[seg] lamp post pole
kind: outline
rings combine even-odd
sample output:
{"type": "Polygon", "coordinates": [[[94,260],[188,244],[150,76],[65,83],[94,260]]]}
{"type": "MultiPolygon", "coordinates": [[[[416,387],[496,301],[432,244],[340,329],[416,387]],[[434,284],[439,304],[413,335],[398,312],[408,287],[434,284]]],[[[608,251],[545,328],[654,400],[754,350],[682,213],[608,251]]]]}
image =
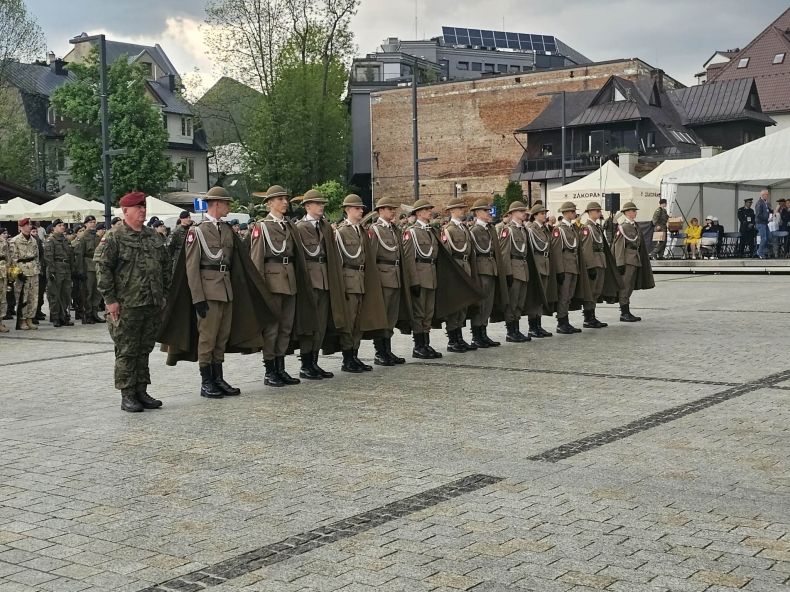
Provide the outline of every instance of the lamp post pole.
{"type": "Polygon", "coordinates": [[[419,186],[419,158],[418,135],[417,95],[418,75],[418,59],[415,55],[412,70],[412,123],[413,145],[413,196],[415,203],[419,198],[420,189],[419,186]]]}
{"type": "Polygon", "coordinates": [[[111,173],[109,147],[109,124],[108,101],[107,66],[106,45],[106,39],[103,33],[99,37],[100,82],[100,103],[101,125],[102,155],[104,213],[106,228],[110,228],[111,216],[111,173]]]}

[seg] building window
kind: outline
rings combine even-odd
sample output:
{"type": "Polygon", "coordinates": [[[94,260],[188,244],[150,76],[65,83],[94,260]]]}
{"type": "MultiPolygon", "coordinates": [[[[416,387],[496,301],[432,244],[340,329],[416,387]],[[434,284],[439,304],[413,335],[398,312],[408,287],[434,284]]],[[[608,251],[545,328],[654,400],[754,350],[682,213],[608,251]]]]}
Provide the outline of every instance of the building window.
{"type": "Polygon", "coordinates": [[[57,114],[55,109],[53,106],[49,106],[47,110],[47,121],[50,125],[54,125],[56,122],[57,118],[57,114]]]}
{"type": "Polygon", "coordinates": [[[786,53],[779,53],[774,56],[772,64],[773,63],[774,65],[778,64],[782,64],[784,61],[786,53]]]}
{"type": "Polygon", "coordinates": [[[164,129],[167,130],[168,128],[168,117],[166,113],[162,113],[163,125],[164,129]]]}
{"type": "Polygon", "coordinates": [[[747,58],[741,58],[738,63],[737,68],[740,69],[745,68],[748,66],[750,58],[746,57],[747,58]]]}
{"type": "Polygon", "coordinates": [[[512,73],[519,73],[520,71],[520,67],[517,65],[510,65],[509,68],[509,72],[512,73]]]}
{"type": "Polygon", "coordinates": [[[484,66],[484,72],[487,73],[494,73],[495,71],[495,64],[491,64],[487,63],[484,66]]]}
{"type": "Polygon", "coordinates": [[[482,72],[482,63],[477,62],[473,62],[472,61],[471,66],[472,71],[481,72],[482,72]]]}
{"type": "Polygon", "coordinates": [[[182,136],[191,137],[192,135],[192,118],[188,117],[182,116],[181,120],[182,136]]]}
{"type": "Polygon", "coordinates": [[[145,77],[149,79],[153,77],[153,64],[146,62],[140,62],[139,64],[142,70],[145,77]]]}
{"type": "Polygon", "coordinates": [[[465,71],[469,70],[469,62],[463,61],[459,61],[457,64],[457,69],[465,71]]]}
{"type": "Polygon", "coordinates": [[[651,132],[647,132],[647,147],[650,148],[654,148],[655,146],[656,139],[656,135],[654,131],[649,131],[651,132]]]}
{"type": "Polygon", "coordinates": [[[62,148],[59,147],[55,149],[55,160],[56,168],[58,172],[62,172],[66,171],[66,151],[62,148]]]}
{"type": "Polygon", "coordinates": [[[542,155],[543,157],[552,156],[553,154],[553,145],[551,144],[543,144],[541,149],[542,155]]]}
{"type": "Polygon", "coordinates": [[[508,65],[506,64],[498,64],[497,67],[497,72],[500,73],[507,73],[508,71],[508,65]]]}
{"type": "Polygon", "coordinates": [[[616,102],[626,101],[626,98],[619,88],[615,87],[614,90],[614,96],[613,100],[616,102]]]}
{"type": "Polygon", "coordinates": [[[189,181],[195,180],[195,158],[186,158],[184,162],[185,162],[185,170],[187,178],[189,181]]]}

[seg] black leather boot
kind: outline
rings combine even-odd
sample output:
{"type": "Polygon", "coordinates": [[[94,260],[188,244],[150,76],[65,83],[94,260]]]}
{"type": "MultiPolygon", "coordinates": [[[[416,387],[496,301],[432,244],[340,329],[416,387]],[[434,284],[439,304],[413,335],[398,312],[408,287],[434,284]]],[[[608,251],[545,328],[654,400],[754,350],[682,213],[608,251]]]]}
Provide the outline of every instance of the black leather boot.
{"type": "Polygon", "coordinates": [[[553,336],[553,334],[545,330],[542,326],[542,316],[539,316],[536,321],[538,330],[541,335],[541,337],[549,337],[553,336]]]}
{"type": "Polygon", "coordinates": [[[162,407],[162,401],[156,399],[150,396],[147,392],[147,384],[138,382],[136,390],[136,397],[144,409],[157,409],[162,407]]]}
{"type": "Polygon", "coordinates": [[[437,359],[442,358],[442,354],[434,349],[430,344],[430,333],[428,332],[424,334],[425,345],[425,349],[431,354],[432,359],[437,359]]]}
{"type": "Polygon", "coordinates": [[[285,369],[285,356],[279,356],[276,360],[276,366],[277,372],[283,382],[287,385],[293,385],[300,384],[300,380],[291,376],[285,369]]]}
{"type": "Polygon", "coordinates": [[[315,370],[320,374],[322,378],[331,378],[335,376],[332,372],[326,371],[319,366],[318,365],[319,352],[320,351],[316,350],[312,352],[313,368],[315,370]]]}
{"type": "Polygon", "coordinates": [[[388,359],[393,363],[397,365],[405,364],[406,361],[405,358],[397,356],[392,352],[391,343],[391,338],[387,338],[384,340],[388,359]]]}
{"type": "Polygon", "coordinates": [[[528,318],[528,336],[532,338],[541,338],[543,337],[539,332],[536,319],[532,318],[528,318]]]}
{"type": "Polygon", "coordinates": [[[506,323],[507,332],[506,337],[506,342],[519,343],[527,341],[526,336],[521,334],[515,321],[511,321],[506,323]]]}
{"type": "Polygon", "coordinates": [[[212,369],[214,380],[214,382],[219,389],[226,396],[236,396],[240,395],[240,389],[232,386],[224,380],[222,363],[215,363],[212,364],[212,369]]]}
{"type": "Polygon", "coordinates": [[[584,318],[583,328],[602,328],[608,326],[608,325],[599,321],[595,316],[595,310],[583,310],[584,318]]]}
{"type": "Polygon", "coordinates": [[[389,357],[387,350],[387,340],[384,338],[374,339],[374,347],[375,351],[374,364],[384,366],[394,366],[395,362],[389,357]]]}
{"type": "Polygon", "coordinates": [[[353,358],[356,364],[365,372],[372,371],[373,367],[361,361],[358,356],[359,352],[359,348],[353,349],[353,358]]]}
{"type": "Polygon", "coordinates": [[[353,356],[353,350],[343,350],[342,353],[343,358],[343,362],[341,366],[341,371],[345,372],[354,373],[360,373],[364,372],[362,368],[355,363],[353,356]]]}
{"type": "Polygon", "coordinates": [[[472,343],[474,345],[478,348],[488,348],[490,347],[487,341],[483,338],[482,333],[482,327],[476,327],[472,326],[472,332],[473,336],[472,343]]]}
{"type": "Polygon", "coordinates": [[[285,386],[285,383],[278,373],[276,359],[264,360],[265,370],[265,375],[264,384],[268,386],[279,387],[285,386]]]}
{"type": "Polygon", "coordinates": [[[212,365],[202,365],[199,367],[201,378],[201,383],[200,396],[207,398],[223,398],[224,394],[215,383],[213,378],[212,365]]]}
{"type": "Polygon", "coordinates": [[[525,335],[520,329],[520,319],[515,321],[515,326],[517,334],[521,337],[523,343],[524,342],[528,342],[532,340],[528,334],[525,335]]]}
{"type": "Polygon", "coordinates": [[[426,345],[426,333],[414,333],[413,338],[414,342],[414,346],[412,356],[418,359],[433,359],[432,354],[427,350],[426,345]]]}
{"type": "Polygon", "coordinates": [[[485,325],[480,328],[482,337],[485,340],[489,347],[497,347],[501,345],[501,343],[493,340],[487,335],[487,326],[485,325]]]}
{"type": "Polygon", "coordinates": [[[121,410],[129,412],[142,412],[144,408],[140,401],[137,398],[136,393],[134,388],[121,389],[121,410]]]}
{"type": "Polygon", "coordinates": [[[301,351],[301,366],[299,374],[300,377],[308,380],[321,380],[322,376],[320,372],[313,364],[313,351],[301,351]]]}
{"type": "Polygon", "coordinates": [[[453,329],[451,330],[447,330],[448,340],[447,351],[450,353],[464,353],[469,349],[463,345],[459,342],[459,337],[460,329],[453,329]]]}
{"type": "Polygon", "coordinates": [[[466,347],[467,351],[474,351],[478,349],[475,344],[466,342],[463,335],[463,328],[459,328],[457,331],[457,337],[461,344],[466,347]]]}
{"type": "Polygon", "coordinates": [[[630,309],[630,305],[626,304],[620,306],[621,311],[620,320],[622,322],[636,322],[641,321],[641,318],[631,314],[630,309]]]}
{"type": "Polygon", "coordinates": [[[573,334],[574,332],[572,326],[569,324],[567,316],[563,317],[557,317],[557,327],[556,332],[559,334],[573,334]]]}

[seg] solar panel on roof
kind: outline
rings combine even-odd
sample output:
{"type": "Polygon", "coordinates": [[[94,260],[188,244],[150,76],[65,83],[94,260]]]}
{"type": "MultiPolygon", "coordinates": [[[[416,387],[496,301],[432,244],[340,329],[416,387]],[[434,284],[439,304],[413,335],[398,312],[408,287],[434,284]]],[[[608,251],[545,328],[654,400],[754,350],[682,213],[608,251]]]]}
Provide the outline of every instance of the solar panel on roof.
{"type": "Polygon", "coordinates": [[[532,34],[509,32],[443,26],[442,31],[445,43],[452,45],[467,45],[487,47],[498,49],[507,49],[524,51],[557,52],[557,46],[556,39],[552,36],[532,34]]]}

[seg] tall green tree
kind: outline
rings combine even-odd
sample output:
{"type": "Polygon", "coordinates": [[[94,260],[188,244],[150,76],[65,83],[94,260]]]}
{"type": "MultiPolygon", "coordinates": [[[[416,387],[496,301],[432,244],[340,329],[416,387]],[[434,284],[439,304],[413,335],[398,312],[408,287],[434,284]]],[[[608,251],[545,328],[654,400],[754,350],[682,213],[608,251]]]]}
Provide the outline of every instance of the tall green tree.
{"type": "MultiPolygon", "coordinates": [[[[111,191],[115,199],[129,191],[138,190],[153,195],[159,194],[176,174],[177,170],[163,152],[167,146],[168,135],[162,124],[162,116],[146,93],[144,73],[140,65],[129,63],[125,56],[121,56],[109,67],[108,78],[109,127],[110,145],[112,149],[126,149],[126,154],[113,157],[111,169],[111,191]]],[[[52,94],[51,101],[58,113],[70,122],[66,132],[66,147],[71,163],[72,181],[79,185],[86,196],[97,197],[102,195],[101,129],[99,107],[99,71],[97,55],[95,49],[84,63],[73,64],[68,67],[75,76],[75,81],[59,88],[52,94]]]]}
{"type": "Polygon", "coordinates": [[[45,46],[43,34],[34,16],[28,13],[24,0],[0,0],[0,87],[4,79],[4,70],[8,64],[14,61],[26,62],[34,59],[39,56],[45,46]]]}

